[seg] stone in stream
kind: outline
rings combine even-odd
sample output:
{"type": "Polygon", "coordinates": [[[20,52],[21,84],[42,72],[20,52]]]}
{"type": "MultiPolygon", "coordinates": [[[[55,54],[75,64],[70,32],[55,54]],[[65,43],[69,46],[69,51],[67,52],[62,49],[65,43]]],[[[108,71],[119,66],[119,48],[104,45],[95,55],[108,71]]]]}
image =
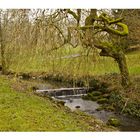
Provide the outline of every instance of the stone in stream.
{"type": "Polygon", "coordinates": [[[72,103],[74,101],[71,99],[69,99],[69,102],[72,103]]]}
{"type": "Polygon", "coordinates": [[[111,126],[117,127],[121,125],[119,120],[118,119],[114,117],[110,117],[107,122],[108,125],[113,125],[111,126]]]}
{"type": "Polygon", "coordinates": [[[97,102],[97,103],[102,104],[108,103],[108,99],[104,98],[100,98],[102,99],[98,99],[97,102]]]}
{"type": "Polygon", "coordinates": [[[81,107],[77,105],[77,106],[74,107],[77,108],[77,109],[81,107]]]}
{"type": "Polygon", "coordinates": [[[31,90],[35,91],[39,89],[37,86],[33,86],[32,85],[31,90]]]}

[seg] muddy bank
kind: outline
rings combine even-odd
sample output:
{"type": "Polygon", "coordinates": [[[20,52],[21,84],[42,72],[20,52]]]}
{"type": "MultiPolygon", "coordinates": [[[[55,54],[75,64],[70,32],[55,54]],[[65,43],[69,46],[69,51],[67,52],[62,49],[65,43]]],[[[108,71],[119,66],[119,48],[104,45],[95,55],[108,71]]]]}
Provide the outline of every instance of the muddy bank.
{"type": "Polygon", "coordinates": [[[34,81],[35,79],[38,80],[51,81],[59,83],[63,83],[73,87],[75,86],[80,87],[78,86],[94,87],[96,90],[96,88],[100,88],[105,85],[106,86],[107,86],[107,82],[106,84],[105,82],[98,79],[97,77],[93,76],[86,75],[82,76],[74,76],[70,74],[65,75],[58,73],[49,73],[49,74],[44,72],[40,73],[41,72],[37,73],[33,72],[27,73],[20,72],[18,73],[12,72],[8,72],[7,75],[12,77],[16,77],[20,79],[27,80],[33,79],[34,81]]]}

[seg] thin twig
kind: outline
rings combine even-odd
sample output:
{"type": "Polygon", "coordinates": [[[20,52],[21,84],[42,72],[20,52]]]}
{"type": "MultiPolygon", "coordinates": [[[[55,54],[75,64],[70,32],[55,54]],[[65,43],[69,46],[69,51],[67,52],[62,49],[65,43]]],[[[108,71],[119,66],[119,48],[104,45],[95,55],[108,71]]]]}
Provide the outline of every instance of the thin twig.
{"type": "Polygon", "coordinates": [[[127,104],[129,100],[129,98],[127,98],[127,99],[121,112],[121,114],[122,114],[127,105],[127,104]]]}

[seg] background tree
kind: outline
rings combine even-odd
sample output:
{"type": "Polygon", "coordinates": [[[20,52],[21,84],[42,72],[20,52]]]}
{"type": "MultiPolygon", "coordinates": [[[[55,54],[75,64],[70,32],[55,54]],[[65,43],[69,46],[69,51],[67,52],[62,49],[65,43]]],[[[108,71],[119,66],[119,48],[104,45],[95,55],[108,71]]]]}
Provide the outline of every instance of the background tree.
{"type": "Polygon", "coordinates": [[[0,10],[0,43],[1,49],[0,47],[1,51],[0,49],[1,53],[1,58],[2,70],[2,74],[6,74],[7,72],[8,66],[6,56],[6,34],[7,28],[6,28],[8,21],[8,15],[7,11],[4,11],[0,10]]]}
{"type": "Polygon", "coordinates": [[[129,51],[138,50],[140,49],[140,41],[139,39],[140,35],[139,37],[140,33],[140,10],[138,9],[120,9],[118,10],[111,10],[113,11],[113,15],[117,18],[121,16],[125,17],[124,18],[124,20],[123,20],[126,25],[127,23],[127,25],[129,29],[129,33],[127,37],[127,41],[125,41],[125,45],[127,45],[127,49],[125,50],[131,50],[129,51]]]}

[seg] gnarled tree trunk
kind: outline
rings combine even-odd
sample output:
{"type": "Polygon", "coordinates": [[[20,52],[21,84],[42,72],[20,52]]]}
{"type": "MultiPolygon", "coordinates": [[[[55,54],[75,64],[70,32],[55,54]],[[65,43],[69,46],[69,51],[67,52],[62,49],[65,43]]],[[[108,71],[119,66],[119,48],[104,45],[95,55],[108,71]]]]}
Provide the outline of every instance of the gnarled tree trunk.
{"type": "MultiPolygon", "coordinates": [[[[76,28],[79,29],[83,31],[83,37],[81,37],[81,41],[84,46],[92,48],[96,48],[101,50],[100,55],[101,56],[106,56],[115,59],[118,64],[120,72],[122,79],[122,86],[125,87],[129,86],[130,82],[129,74],[126,61],[125,55],[123,51],[123,48],[120,42],[117,42],[117,39],[119,39],[122,37],[127,36],[129,32],[128,29],[127,25],[122,22],[123,18],[119,18],[115,19],[116,18],[111,17],[105,13],[103,13],[98,16],[97,11],[96,9],[91,9],[89,15],[86,17],[85,22],[85,26],[80,27],[76,28]],[[106,32],[107,34],[105,35],[111,38],[109,39],[105,38],[104,35],[106,32]],[[104,38],[103,40],[102,36],[102,34],[104,38]],[[98,32],[98,36],[97,34],[98,32]]],[[[69,14],[72,14],[75,19],[77,19],[77,16],[70,11],[69,14]]]]}
{"type": "Polygon", "coordinates": [[[130,81],[128,67],[127,66],[125,54],[123,52],[119,52],[121,53],[118,53],[117,57],[115,57],[115,59],[118,64],[121,76],[122,81],[121,85],[122,83],[122,86],[126,87],[130,85],[130,81]]]}

